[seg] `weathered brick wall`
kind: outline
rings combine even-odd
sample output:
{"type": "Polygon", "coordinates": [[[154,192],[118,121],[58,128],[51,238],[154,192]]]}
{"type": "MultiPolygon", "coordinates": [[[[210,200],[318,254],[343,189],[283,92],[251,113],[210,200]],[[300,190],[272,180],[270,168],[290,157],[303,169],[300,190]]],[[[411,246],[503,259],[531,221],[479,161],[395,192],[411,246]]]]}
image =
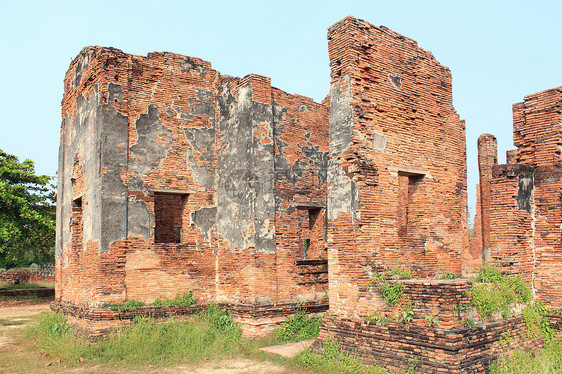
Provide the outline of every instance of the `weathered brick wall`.
{"type": "Polygon", "coordinates": [[[517,163],[533,166],[561,166],[562,156],[560,147],[562,146],[562,87],[558,87],[526,96],[524,101],[513,105],[513,141],[517,149],[517,163]]]}
{"type": "MultiPolygon", "coordinates": [[[[523,102],[513,105],[513,122],[514,140],[517,150],[507,152],[507,165],[493,165],[490,200],[491,261],[500,265],[503,272],[522,275],[525,280],[532,283],[536,296],[544,302],[558,308],[562,306],[562,244],[560,236],[560,230],[562,223],[562,173],[561,169],[562,121],[562,89],[561,87],[526,96],[523,102]]],[[[487,150],[483,149],[479,158],[486,157],[487,150]]],[[[485,190],[480,193],[480,200],[485,199],[485,190]]]]}
{"type": "Polygon", "coordinates": [[[476,186],[476,198],[475,211],[473,225],[473,236],[469,240],[469,252],[471,256],[471,260],[469,268],[474,271],[480,268],[482,264],[483,260],[483,256],[482,231],[481,210],[480,191],[480,186],[478,183],[476,186]]]}
{"type": "Polygon", "coordinates": [[[326,290],[326,265],[304,266],[296,264],[303,252],[301,237],[306,235],[310,240],[309,257],[324,260],[325,212],[320,207],[313,225],[298,207],[325,206],[328,143],[327,108],[301,96],[288,94],[272,87],[269,78],[253,75],[242,78],[223,76],[211,68],[211,64],[200,59],[169,53],[151,53],[146,57],[130,55],[114,49],[88,46],[72,63],[66,77],[61,134],[59,204],[57,224],[57,301],[73,304],[95,306],[132,299],[148,302],[191,290],[200,301],[261,304],[321,299],[326,290]]]}
{"type": "Polygon", "coordinates": [[[465,127],[452,106],[451,74],[447,68],[440,65],[430,53],[418,47],[416,42],[383,27],[377,27],[349,16],[331,27],[328,32],[330,63],[332,71],[330,114],[330,143],[331,157],[328,178],[328,236],[330,299],[332,313],[343,316],[361,314],[359,307],[361,296],[360,288],[366,284],[372,271],[391,268],[400,265],[410,268],[416,276],[433,276],[444,271],[463,272],[463,263],[469,259],[466,208],[466,174],[465,127]]]}
{"type": "Polygon", "coordinates": [[[533,255],[533,242],[532,231],[533,219],[531,210],[534,205],[533,183],[534,177],[533,169],[529,166],[513,164],[495,165],[492,173],[490,203],[490,240],[491,244],[490,261],[493,265],[499,266],[504,273],[515,274],[521,274],[526,282],[531,283],[534,262],[533,255]]]}
{"type": "Polygon", "coordinates": [[[535,200],[534,255],[535,260],[534,275],[534,286],[537,297],[545,303],[557,308],[562,308],[562,240],[561,236],[562,222],[562,169],[557,166],[554,167],[535,167],[535,187],[534,196],[535,200]]]}
{"type": "Polygon", "coordinates": [[[542,338],[527,338],[525,322],[522,317],[515,317],[508,320],[501,320],[472,328],[461,327],[452,329],[404,324],[394,322],[369,324],[361,320],[346,318],[329,313],[322,321],[320,338],[312,346],[318,353],[328,338],[336,339],[342,350],[366,364],[382,365],[388,370],[398,371],[407,369],[416,359],[415,373],[485,373],[491,361],[497,358],[500,353],[531,346],[537,347],[542,344],[542,338]],[[509,338],[510,342],[502,345],[498,342],[503,338],[509,338]]]}
{"type": "Polygon", "coordinates": [[[274,106],[275,168],[276,224],[277,276],[283,286],[278,291],[282,300],[289,300],[293,293],[300,294],[303,300],[309,299],[322,298],[327,290],[326,214],[326,177],[328,158],[328,109],[308,98],[296,95],[290,95],[274,88],[273,93],[274,106]]]}

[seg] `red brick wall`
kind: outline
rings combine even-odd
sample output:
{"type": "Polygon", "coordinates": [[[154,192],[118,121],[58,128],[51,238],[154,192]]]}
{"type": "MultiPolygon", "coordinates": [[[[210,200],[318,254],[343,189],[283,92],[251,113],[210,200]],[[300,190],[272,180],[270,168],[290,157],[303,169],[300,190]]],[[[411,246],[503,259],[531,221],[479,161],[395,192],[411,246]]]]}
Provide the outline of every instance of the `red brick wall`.
{"type": "MultiPolygon", "coordinates": [[[[531,283],[533,268],[533,242],[532,231],[533,220],[532,213],[522,208],[517,198],[522,180],[533,180],[533,169],[525,165],[510,164],[508,165],[494,165],[491,183],[490,208],[490,220],[491,224],[490,239],[491,244],[490,261],[493,265],[499,266],[503,272],[513,274],[522,274],[525,281],[531,283]]],[[[528,197],[530,205],[534,205],[534,197],[532,194],[528,197]]]]}
{"type": "MultiPolygon", "coordinates": [[[[526,96],[523,102],[513,105],[513,118],[514,144],[518,147],[516,151],[507,151],[507,165],[495,165],[492,169],[490,200],[490,229],[491,261],[499,265],[504,273],[521,274],[526,281],[532,283],[536,296],[544,302],[558,308],[562,305],[562,263],[560,229],[562,222],[562,206],[561,202],[562,176],[560,160],[562,140],[560,124],[562,119],[562,88],[556,88],[526,96]]],[[[485,200],[485,192],[483,189],[480,195],[481,201],[485,200]]],[[[487,150],[483,150],[480,158],[485,157],[487,150]]],[[[481,175],[481,183],[487,176],[481,175]]]]}
{"type": "Polygon", "coordinates": [[[349,17],[331,27],[328,33],[330,62],[332,74],[330,113],[331,161],[328,192],[328,237],[330,284],[330,306],[335,314],[354,315],[363,312],[357,309],[358,301],[364,296],[360,290],[368,282],[371,272],[401,265],[411,269],[416,276],[433,276],[445,271],[463,272],[463,263],[469,259],[466,208],[466,174],[465,127],[452,106],[451,74],[449,70],[438,63],[430,53],[418,47],[416,42],[383,27],[376,27],[357,19],[349,17]],[[398,230],[405,226],[403,236],[398,230]],[[405,184],[401,190],[401,178],[405,184]]]}

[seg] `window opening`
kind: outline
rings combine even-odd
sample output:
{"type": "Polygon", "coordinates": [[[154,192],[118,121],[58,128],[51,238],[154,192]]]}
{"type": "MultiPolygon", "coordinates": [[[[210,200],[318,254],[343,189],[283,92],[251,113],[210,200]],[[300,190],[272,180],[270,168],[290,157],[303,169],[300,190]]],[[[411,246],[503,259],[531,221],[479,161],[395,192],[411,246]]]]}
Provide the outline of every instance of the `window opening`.
{"type": "Polygon", "coordinates": [[[303,241],[303,259],[307,259],[308,257],[308,249],[310,246],[310,238],[304,238],[303,241]]]}
{"type": "Polygon", "coordinates": [[[414,206],[414,199],[416,191],[424,175],[423,174],[405,173],[399,173],[398,200],[398,237],[408,237],[412,232],[415,219],[414,214],[415,213],[414,206]]]}
{"type": "Polygon", "coordinates": [[[185,206],[187,201],[187,194],[181,194],[154,192],[154,199],[155,225],[155,243],[181,243],[182,230],[185,206]]]}
{"type": "Polygon", "coordinates": [[[83,219],[83,212],[82,197],[72,200],[71,225],[72,241],[76,247],[82,248],[83,243],[83,229],[82,225],[83,219]]]}

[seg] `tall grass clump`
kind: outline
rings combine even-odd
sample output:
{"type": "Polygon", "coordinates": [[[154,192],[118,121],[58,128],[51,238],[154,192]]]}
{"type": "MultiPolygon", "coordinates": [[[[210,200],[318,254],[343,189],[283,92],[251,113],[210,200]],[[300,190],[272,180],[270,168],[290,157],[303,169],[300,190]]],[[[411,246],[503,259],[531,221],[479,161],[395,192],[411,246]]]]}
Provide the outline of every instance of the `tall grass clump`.
{"type": "Polygon", "coordinates": [[[490,374],[551,374],[562,373],[562,340],[554,339],[546,342],[544,348],[540,348],[534,353],[524,351],[520,349],[515,351],[491,364],[490,369],[490,374]]]}
{"type": "Polygon", "coordinates": [[[316,338],[319,334],[320,329],[321,317],[308,316],[302,311],[298,310],[294,315],[286,319],[275,332],[276,337],[283,342],[293,342],[316,338]]]}
{"type": "Polygon", "coordinates": [[[245,347],[241,338],[241,330],[228,313],[215,305],[209,305],[207,309],[187,319],[177,319],[159,320],[137,317],[130,325],[113,330],[107,339],[91,344],[75,336],[72,327],[68,325],[63,314],[47,313],[39,323],[28,330],[27,334],[37,337],[37,348],[49,352],[52,356],[75,362],[81,358],[87,362],[103,364],[107,363],[125,365],[167,365],[182,362],[196,363],[207,358],[220,358],[243,353],[245,347]]]}

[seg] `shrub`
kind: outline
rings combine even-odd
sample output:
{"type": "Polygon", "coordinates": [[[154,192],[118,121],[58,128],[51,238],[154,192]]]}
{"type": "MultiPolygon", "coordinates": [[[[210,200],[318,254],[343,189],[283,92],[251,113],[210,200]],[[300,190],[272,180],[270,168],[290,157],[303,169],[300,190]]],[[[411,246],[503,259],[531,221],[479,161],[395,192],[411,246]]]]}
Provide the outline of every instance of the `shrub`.
{"type": "Polygon", "coordinates": [[[472,297],[471,304],[476,307],[477,311],[481,316],[486,317],[501,311],[504,318],[508,318],[510,315],[511,308],[514,303],[526,303],[530,301],[532,297],[532,292],[529,286],[525,284],[520,276],[508,277],[503,276],[499,270],[486,265],[481,269],[477,280],[485,283],[474,283],[472,289],[472,297]]]}
{"type": "Polygon", "coordinates": [[[319,335],[321,319],[320,317],[316,317],[308,316],[301,311],[297,311],[294,316],[288,317],[275,332],[276,337],[282,341],[289,342],[305,340],[314,338],[319,335]]]}
{"type": "Polygon", "coordinates": [[[484,264],[479,271],[479,274],[475,282],[488,283],[499,283],[503,282],[503,276],[500,270],[489,265],[484,264]]]}

